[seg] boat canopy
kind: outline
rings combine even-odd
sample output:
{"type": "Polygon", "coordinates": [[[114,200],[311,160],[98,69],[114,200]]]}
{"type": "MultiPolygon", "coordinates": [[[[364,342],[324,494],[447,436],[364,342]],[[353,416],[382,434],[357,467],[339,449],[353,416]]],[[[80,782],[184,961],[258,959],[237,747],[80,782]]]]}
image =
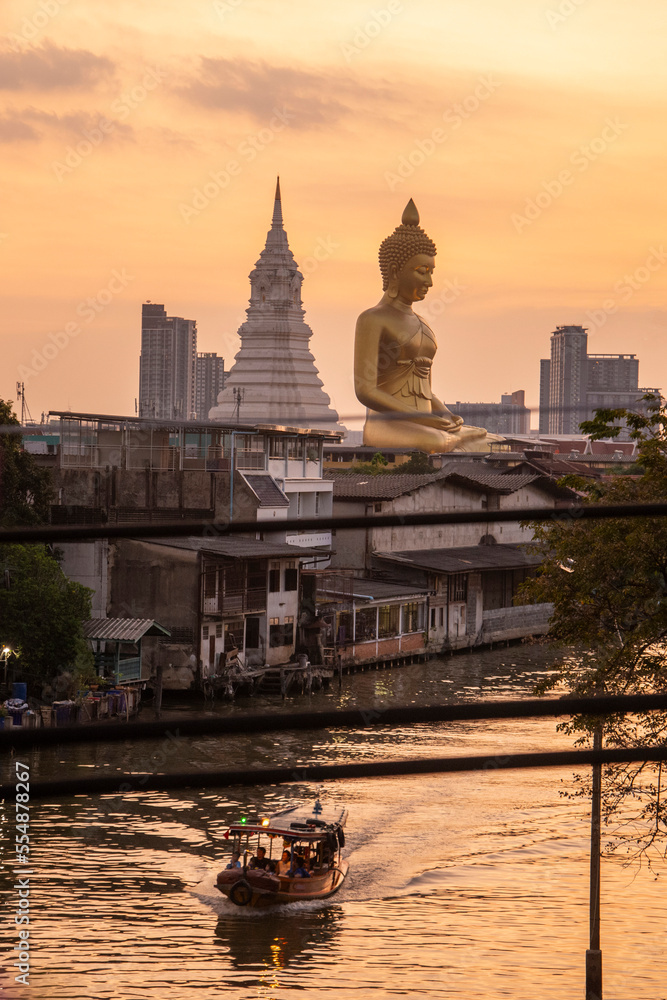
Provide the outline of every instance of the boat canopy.
{"type": "Polygon", "coordinates": [[[249,823],[243,820],[231,824],[226,836],[242,834],[263,834],[282,837],[287,840],[301,840],[316,841],[324,838],[331,827],[344,827],[348,815],[347,810],[341,807],[329,806],[323,807],[318,800],[313,807],[291,807],[274,814],[268,819],[262,821],[249,823]]]}

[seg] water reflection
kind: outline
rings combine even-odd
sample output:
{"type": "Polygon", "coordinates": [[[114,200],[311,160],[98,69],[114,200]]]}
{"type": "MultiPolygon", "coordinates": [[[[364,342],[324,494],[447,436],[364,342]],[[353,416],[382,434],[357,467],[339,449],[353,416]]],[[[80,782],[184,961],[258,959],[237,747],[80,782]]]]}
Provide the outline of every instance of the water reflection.
{"type": "Polygon", "coordinates": [[[341,907],[328,905],[324,907],[319,903],[299,903],[260,912],[241,911],[236,907],[221,914],[215,928],[215,933],[220,942],[228,949],[228,959],[235,968],[240,970],[272,968],[278,970],[286,969],[296,958],[302,970],[318,962],[320,953],[325,950],[330,951],[334,940],[342,924],[343,912],[341,907]]]}

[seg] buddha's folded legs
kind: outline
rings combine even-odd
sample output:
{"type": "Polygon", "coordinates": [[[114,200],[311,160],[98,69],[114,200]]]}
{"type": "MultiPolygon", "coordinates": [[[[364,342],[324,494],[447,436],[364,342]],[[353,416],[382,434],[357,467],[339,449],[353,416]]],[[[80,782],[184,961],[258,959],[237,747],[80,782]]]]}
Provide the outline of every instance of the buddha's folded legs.
{"type": "Polygon", "coordinates": [[[487,451],[490,441],[502,440],[496,435],[487,435],[485,429],[463,425],[456,431],[451,433],[435,429],[417,421],[396,417],[369,415],[364,426],[363,445],[373,447],[386,448],[411,449],[428,453],[442,453],[456,450],[463,451],[487,451]]]}

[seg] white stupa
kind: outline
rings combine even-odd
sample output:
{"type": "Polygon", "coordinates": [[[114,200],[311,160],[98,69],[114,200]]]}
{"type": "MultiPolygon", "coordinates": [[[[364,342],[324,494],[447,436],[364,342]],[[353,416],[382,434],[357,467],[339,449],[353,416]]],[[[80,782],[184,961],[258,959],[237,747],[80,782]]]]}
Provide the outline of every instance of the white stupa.
{"type": "Polygon", "coordinates": [[[280,189],[278,178],[271,228],[267,234],[266,245],[249,277],[251,288],[247,319],[238,330],[241,346],[215,406],[209,411],[209,420],[246,423],[270,423],[312,428],[341,430],[336,413],[319,377],[309,345],[312,331],[304,321],[301,293],[303,279],[290,249],[283,225],[280,189]]]}

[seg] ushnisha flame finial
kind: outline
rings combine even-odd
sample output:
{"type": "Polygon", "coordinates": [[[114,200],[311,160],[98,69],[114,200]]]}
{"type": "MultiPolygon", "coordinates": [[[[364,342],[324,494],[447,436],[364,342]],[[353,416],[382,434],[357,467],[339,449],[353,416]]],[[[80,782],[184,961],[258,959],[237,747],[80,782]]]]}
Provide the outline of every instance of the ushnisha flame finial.
{"type": "Polygon", "coordinates": [[[420,220],[419,213],[412,198],[411,197],[404,210],[401,221],[403,225],[418,226],[420,220]]]}

